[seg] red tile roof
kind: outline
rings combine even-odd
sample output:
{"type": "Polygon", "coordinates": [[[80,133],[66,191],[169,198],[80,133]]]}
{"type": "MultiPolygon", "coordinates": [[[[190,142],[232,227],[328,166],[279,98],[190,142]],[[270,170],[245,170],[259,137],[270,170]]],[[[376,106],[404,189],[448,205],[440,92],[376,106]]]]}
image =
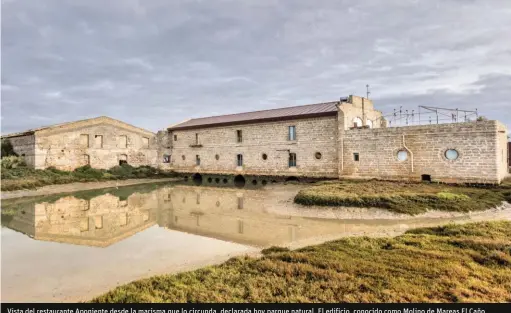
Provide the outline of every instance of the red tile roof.
{"type": "Polygon", "coordinates": [[[191,119],[169,127],[168,130],[179,130],[199,128],[218,126],[222,126],[253,123],[274,121],[303,118],[326,116],[335,116],[337,112],[336,102],[331,102],[298,106],[274,109],[250,112],[217,116],[191,119]]]}

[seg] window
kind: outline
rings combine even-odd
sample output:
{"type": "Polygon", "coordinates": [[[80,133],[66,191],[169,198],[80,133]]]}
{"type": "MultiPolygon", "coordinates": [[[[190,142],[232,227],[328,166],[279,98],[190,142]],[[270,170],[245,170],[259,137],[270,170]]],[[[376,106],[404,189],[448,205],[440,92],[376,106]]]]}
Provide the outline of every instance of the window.
{"type": "Polygon", "coordinates": [[[243,156],[242,154],[238,154],[237,157],[237,166],[243,166],[243,156]]]}
{"type": "Polygon", "coordinates": [[[358,162],[359,160],[359,153],[353,153],[353,155],[354,161],[358,162]]]}
{"type": "Polygon", "coordinates": [[[98,148],[103,148],[103,136],[101,135],[95,135],[95,147],[98,148]]]}
{"type": "Polygon", "coordinates": [[[199,135],[197,132],[195,135],[195,144],[198,145],[199,145],[199,135]]]}
{"type": "Polygon", "coordinates": [[[239,197],[237,198],[238,206],[237,208],[239,209],[243,209],[243,197],[239,197]]]}
{"type": "Polygon", "coordinates": [[[182,155],[182,160],[184,161],[186,159],[185,155],[182,155]]]}
{"type": "Polygon", "coordinates": [[[90,165],[90,156],[86,154],[85,154],[81,157],[83,158],[82,162],[84,162],[81,164],[86,165],[90,165]]]}
{"type": "Polygon", "coordinates": [[[242,134],[242,130],[237,130],[237,142],[240,143],[243,141],[242,134]]]}
{"type": "Polygon", "coordinates": [[[95,216],[94,219],[94,224],[96,229],[102,229],[103,227],[103,216],[95,216]]]}
{"type": "Polygon", "coordinates": [[[315,154],[315,158],[319,160],[320,159],[322,158],[322,154],[320,152],[316,152],[315,154]]]}
{"type": "Polygon", "coordinates": [[[458,159],[459,155],[458,151],[454,149],[449,149],[445,151],[445,156],[447,159],[452,161],[458,159]]]}
{"type": "Polygon", "coordinates": [[[357,117],[353,119],[353,126],[356,127],[361,127],[363,124],[362,119],[359,117],[357,117]]]}
{"type": "Polygon", "coordinates": [[[219,160],[219,155],[217,153],[215,156],[216,161],[217,160],[219,160]]]}
{"type": "Polygon", "coordinates": [[[198,155],[196,155],[196,165],[199,166],[200,166],[200,156],[198,155]]]}
{"type": "Polygon", "coordinates": [[[373,124],[372,120],[368,120],[367,119],[366,124],[369,128],[373,128],[373,124]]]}
{"type": "Polygon", "coordinates": [[[177,135],[174,135],[174,141],[177,141],[177,135]]]}
{"type": "Polygon", "coordinates": [[[81,134],[80,137],[80,146],[83,147],[89,148],[89,135],[87,134],[81,134]]]}
{"type": "Polygon", "coordinates": [[[127,137],[126,135],[123,135],[119,136],[119,145],[118,143],[119,148],[127,148],[127,137]]]}
{"type": "Polygon", "coordinates": [[[294,153],[290,153],[289,156],[289,167],[296,167],[296,154],[294,153]]]}
{"type": "Polygon", "coordinates": [[[296,140],[296,127],[294,126],[289,126],[289,129],[288,140],[296,140]]]}
{"type": "Polygon", "coordinates": [[[171,156],[166,154],[164,155],[163,156],[163,163],[170,163],[171,159],[171,156]]]}
{"type": "Polygon", "coordinates": [[[408,158],[408,152],[404,150],[399,150],[401,151],[398,151],[397,155],[397,159],[400,161],[406,161],[408,158]]]}
{"type": "Polygon", "coordinates": [[[262,159],[265,160],[267,160],[267,154],[263,153],[262,155],[262,159]]]}
{"type": "Polygon", "coordinates": [[[149,148],[149,138],[145,137],[142,137],[142,142],[143,148],[149,148]]]}
{"type": "Polygon", "coordinates": [[[244,232],[244,227],[243,227],[244,225],[242,220],[238,220],[238,232],[239,234],[243,234],[244,232]]]}

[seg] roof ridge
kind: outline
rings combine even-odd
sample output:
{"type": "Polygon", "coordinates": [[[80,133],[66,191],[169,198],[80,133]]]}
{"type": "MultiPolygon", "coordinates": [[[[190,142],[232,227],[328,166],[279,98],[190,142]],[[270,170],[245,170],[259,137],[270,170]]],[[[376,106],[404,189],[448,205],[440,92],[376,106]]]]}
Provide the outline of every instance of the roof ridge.
{"type": "MultiPolygon", "coordinates": [[[[184,121],[180,123],[178,124],[180,124],[187,121],[198,120],[203,119],[221,117],[228,116],[232,116],[251,113],[257,113],[271,111],[278,110],[295,108],[300,107],[312,106],[317,105],[330,104],[338,102],[339,101],[328,101],[330,102],[325,102],[309,104],[301,105],[296,105],[287,107],[283,107],[270,109],[261,110],[244,112],[235,113],[229,114],[215,115],[203,117],[193,118],[184,121]]],[[[174,125],[172,126],[176,126],[178,125],[174,125]]]]}

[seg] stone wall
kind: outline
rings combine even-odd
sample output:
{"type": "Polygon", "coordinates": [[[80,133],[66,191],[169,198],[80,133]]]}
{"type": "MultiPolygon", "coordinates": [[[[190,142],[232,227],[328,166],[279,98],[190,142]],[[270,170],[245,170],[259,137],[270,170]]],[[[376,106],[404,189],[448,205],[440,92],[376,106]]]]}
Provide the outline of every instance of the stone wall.
{"type": "Polygon", "coordinates": [[[509,173],[508,154],[508,147],[507,149],[508,141],[507,137],[508,133],[506,127],[501,123],[497,121],[497,152],[497,157],[496,157],[498,169],[498,176],[500,180],[502,180],[507,177],[509,173]]]}
{"type": "Polygon", "coordinates": [[[172,146],[171,168],[177,172],[204,173],[225,173],[251,175],[311,176],[316,177],[337,177],[337,122],[336,117],[325,117],[313,118],[223,127],[215,127],[192,130],[173,131],[171,134],[172,146]],[[289,126],[296,126],[296,140],[288,140],[289,126]],[[296,153],[296,167],[289,167],[289,153],[296,153]],[[237,166],[237,154],[243,155],[243,166],[237,166]],[[242,142],[237,142],[237,130],[242,131],[242,142]],[[197,155],[200,159],[200,167],[195,164],[197,155]]]}
{"type": "Polygon", "coordinates": [[[466,182],[485,183],[499,183],[503,177],[500,168],[504,168],[499,147],[498,131],[502,125],[495,121],[463,123],[371,129],[356,129],[344,131],[340,143],[340,177],[420,180],[429,177],[421,175],[429,175],[432,181],[436,181],[462,183],[466,182]],[[447,160],[445,153],[447,149],[454,149],[460,154],[456,160],[447,160]],[[398,151],[405,151],[407,159],[402,161],[398,160],[398,151]],[[355,161],[355,153],[359,154],[359,161],[355,161]]]}
{"type": "Polygon", "coordinates": [[[35,137],[32,133],[31,135],[27,135],[8,138],[5,140],[9,140],[13,146],[13,150],[20,156],[24,157],[25,161],[29,167],[33,167],[35,163],[35,152],[34,145],[35,141],[35,137]]]}
{"type": "Polygon", "coordinates": [[[120,164],[120,160],[126,160],[128,164],[135,166],[146,165],[156,166],[158,162],[158,147],[154,134],[146,132],[140,132],[108,123],[100,123],[92,125],[75,128],[57,129],[36,133],[35,151],[36,157],[35,167],[40,169],[52,166],[62,170],[71,170],[87,164],[95,168],[107,169],[120,164]]]}

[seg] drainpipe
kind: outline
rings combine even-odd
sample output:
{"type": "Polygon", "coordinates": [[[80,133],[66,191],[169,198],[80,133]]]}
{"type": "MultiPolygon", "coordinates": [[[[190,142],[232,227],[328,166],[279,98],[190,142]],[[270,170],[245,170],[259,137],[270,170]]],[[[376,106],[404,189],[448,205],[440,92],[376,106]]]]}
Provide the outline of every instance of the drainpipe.
{"type": "Polygon", "coordinates": [[[403,133],[402,138],[402,143],[404,148],[410,153],[411,159],[411,172],[414,172],[414,163],[413,152],[406,146],[405,141],[405,136],[403,133]]]}

